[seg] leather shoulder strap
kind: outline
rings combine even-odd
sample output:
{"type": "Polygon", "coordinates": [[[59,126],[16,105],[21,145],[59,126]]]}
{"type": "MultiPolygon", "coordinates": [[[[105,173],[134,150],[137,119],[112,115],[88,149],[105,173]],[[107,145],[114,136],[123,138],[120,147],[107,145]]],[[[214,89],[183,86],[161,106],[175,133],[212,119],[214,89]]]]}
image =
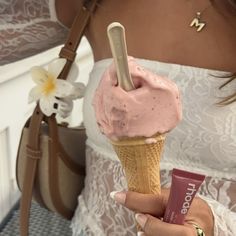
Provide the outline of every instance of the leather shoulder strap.
{"type": "Polygon", "coordinates": [[[67,59],[67,62],[64,68],[59,77],[62,79],[66,79],[69,72],[71,66],[76,56],[76,51],[83,35],[83,33],[86,27],[88,21],[92,13],[94,12],[97,5],[98,0],[93,0],[89,1],[85,1],[85,3],[81,9],[80,13],[77,16],[72,26],[72,29],[69,34],[65,44],[63,48],[61,50],[59,56],[67,59]]]}
{"type": "MultiPolygon", "coordinates": [[[[28,236],[29,220],[31,203],[33,187],[35,181],[35,177],[37,169],[37,163],[41,156],[39,134],[39,130],[44,116],[37,105],[32,116],[30,120],[29,131],[29,138],[27,147],[26,162],[26,167],[24,175],[22,190],[22,195],[20,203],[20,236],[28,236]]],[[[76,55],[76,51],[92,12],[95,10],[96,4],[99,0],[91,0],[89,5],[85,4],[76,17],[72,26],[67,40],[59,55],[63,58],[67,58],[67,62],[60,76],[61,79],[66,79],[70,69],[73,61],[76,55]]]]}

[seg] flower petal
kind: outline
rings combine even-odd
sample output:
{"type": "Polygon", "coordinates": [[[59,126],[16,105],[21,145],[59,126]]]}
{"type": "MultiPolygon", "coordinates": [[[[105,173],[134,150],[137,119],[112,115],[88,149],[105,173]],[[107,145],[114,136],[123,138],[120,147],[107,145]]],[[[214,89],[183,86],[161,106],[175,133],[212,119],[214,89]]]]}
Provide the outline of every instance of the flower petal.
{"type": "Polygon", "coordinates": [[[76,81],[77,77],[78,79],[79,72],[79,68],[77,64],[75,63],[77,62],[74,62],[71,67],[70,71],[67,78],[67,81],[72,82],[76,81]]]}
{"type": "Polygon", "coordinates": [[[72,83],[69,82],[64,80],[58,79],[57,78],[56,85],[56,89],[55,96],[60,98],[70,96],[73,91],[73,87],[72,83]]]}
{"type": "Polygon", "coordinates": [[[66,59],[62,58],[57,58],[59,59],[54,60],[49,64],[48,69],[49,74],[51,74],[54,78],[58,78],[58,77],[61,72],[63,68],[66,63],[66,59]]]}
{"type": "Polygon", "coordinates": [[[31,72],[31,76],[34,82],[39,85],[43,84],[47,79],[47,71],[43,68],[39,66],[34,66],[36,67],[32,67],[30,71],[31,72]]]}
{"type": "Polygon", "coordinates": [[[52,96],[45,96],[41,98],[39,103],[41,111],[47,116],[48,116],[52,115],[55,111],[54,106],[55,98],[52,96]]]}
{"type": "Polygon", "coordinates": [[[36,86],[34,87],[30,90],[28,99],[28,103],[31,103],[35,101],[39,100],[42,95],[42,91],[40,86],[36,86]]]}
{"type": "Polygon", "coordinates": [[[66,117],[70,116],[71,113],[73,108],[73,104],[72,100],[64,98],[63,98],[59,100],[58,103],[58,108],[57,110],[59,115],[63,118],[68,118],[66,117]]]}
{"type": "Polygon", "coordinates": [[[84,84],[79,82],[75,82],[74,84],[73,82],[74,87],[72,92],[70,96],[72,99],[76,99],[84,97],[85,90],[85,86],[84,84]]]}

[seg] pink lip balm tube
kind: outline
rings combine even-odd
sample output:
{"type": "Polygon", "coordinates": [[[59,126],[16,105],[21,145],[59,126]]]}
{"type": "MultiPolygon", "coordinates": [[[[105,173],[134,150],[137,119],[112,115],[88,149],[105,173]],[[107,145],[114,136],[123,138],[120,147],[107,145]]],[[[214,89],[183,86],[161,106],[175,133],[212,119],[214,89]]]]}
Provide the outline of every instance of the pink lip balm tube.
{"type": "Polygon", "coordinates": [[[203,181],[204,181],[205,177],[204,175],[193,173],[177,169],[173,169],[172,176],[172,182],[170,190],[170,193],[166,210],[164,216],[163,221],[169,223],[182,225],[184,222],[185,217],[198,190],[203,181]]]}

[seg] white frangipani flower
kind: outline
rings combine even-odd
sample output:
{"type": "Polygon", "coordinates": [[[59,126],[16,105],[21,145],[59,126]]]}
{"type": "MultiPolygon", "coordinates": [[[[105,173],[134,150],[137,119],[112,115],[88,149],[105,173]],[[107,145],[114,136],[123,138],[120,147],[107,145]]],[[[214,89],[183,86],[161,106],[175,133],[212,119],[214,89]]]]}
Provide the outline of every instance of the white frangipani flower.
{"type": "Polygon", "coordinates": [[[59,58],[50,63],[47,70],[41,67],[36,66],[31,69],[31,75],[33,80],[37,85],[31,89],[29,96],[29,103],[40,100],[39,101],[40,108],[45,115],[49,116],[53,114],[53,113],[57,113],[63,117],[68,116],[72,110],[73,104],[72,100],[80,97],[83,93],[82,89],[78,93],[77,84],[80,84],[81,89],[83,87],[80,83],[73,83],[78,75],[78,70],[76,66],[72,65],[69,75],[67,80],[57,79],[62,70],[67,60],[63,58],[59,58]],[[55,108],[55,104],[57,105],[57,109],[55,108]],[[60,108],[62,109],[60,112],[60,108]]]}

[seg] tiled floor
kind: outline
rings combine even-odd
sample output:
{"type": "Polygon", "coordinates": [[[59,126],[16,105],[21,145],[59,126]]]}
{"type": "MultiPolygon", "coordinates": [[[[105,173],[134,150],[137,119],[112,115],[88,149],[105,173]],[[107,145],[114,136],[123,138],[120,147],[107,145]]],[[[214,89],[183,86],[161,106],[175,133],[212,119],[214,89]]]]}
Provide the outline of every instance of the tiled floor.
{"type": "MultiPolygon", "coordinates": [[[[31,209],[30,227],[29,232],[30,230],[29,236],[71,236],[72,234],[70,227],[70,222],[53,213],[49,212],[41,207],[35,203],[33,203],[31,209]]],[[[19,219],[19,212],[20,211],[16,210],[11,217],[2,231],[0,231],[0,236],[19,236],[19,227],[18,223],[19,219]]]]}

